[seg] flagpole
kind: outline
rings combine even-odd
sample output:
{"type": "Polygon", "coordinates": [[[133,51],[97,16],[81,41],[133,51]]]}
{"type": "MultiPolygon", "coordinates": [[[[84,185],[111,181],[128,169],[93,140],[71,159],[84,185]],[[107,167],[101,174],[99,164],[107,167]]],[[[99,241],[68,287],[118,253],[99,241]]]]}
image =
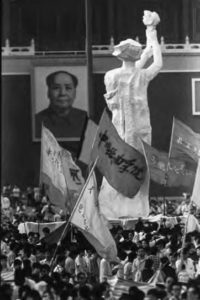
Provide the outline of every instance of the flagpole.
{"type": "Polygon", "coordinates": [[[168,156],[168,162],[170,157],[172,147],[172,143],[173,137],[174,128],[175,124],[174,126],[175,122],[175,118],[173,116],[173,121],[171,135],[170,142],[170,146],[168,156]]]}
{"type": "MultiPolygon", "coordinates": [[[[42,174],[41,170],[41,166],[43,166],[43,138],[44,126],[42,122],[41,135],[41,139],[40,144],[41,142],[40,153],[41,151],[40,156],[40,168],[39,181],[39,185],[41,188],[42,181],[42,177],[41,172],[42,174]]],[[[44,186],[45,194],[46,196],[46,190],[44,186]]]]}
{"type": "Polygon", "coordinates": [[[93,91],[93,63],[92,44],[92,1],[90,0],[85,0],[85,9],[86,35],[86,52],[87,68],[87,72],[88,78],[87,83],[88,91],[89,111],[90,118],[94,116],[94,110],[93,91]]]}
{"type": "MultiPolygon", "coordinates": [[[[68,197],[70,209],[70,214],[72,210],[72,203],[70,194],[66,178],[63,166],[63,155],[61,155],[62,169],[63,175],[64,173],[64,178],[66,186],[66,193],[65,197],[66,197],[65,201],[66,201],[65,205],[68,206],[66,205],[67,203],[67,195],[68,197]]],[[[66,209],[67,211],[67,206],[66,209]]]]}
{"type": "Polygon", "coordinates": [[[98,158],[96,158],[94,163],[91,169],[87,179],[84,186],[83,187],[80,193],[76,203],[70,216],[68,222],[71,222],[72,216],[73,218],[74,213],[76,210],[77,206],[78,206],[84,192],[88,183],[93,172],[95,167],[96,167],[97,161],[98,163],[99,156],[96,157],[98,158]]]}
{"type": "Polygon", "coordinates": [[[192,205],[192,200],[190,197],[189,211],[187,216],[185,225],[183,238],[181,250],[180,256],[181,260],[182,263],[183,261],[183,250],[185,246],[186,240],[187,229],[189,218],[192,205]]]}
{"type": "MultiPolygon", "coordinates": [[[[174,128],[174,116],[173,118],[172,130],[171,132],[170,145],[168,154],[167,169],[165,173],[165,177],[164,190],[164,192],[167,186],[167,182],[168,176],[169,166],[170,156],[172,144],[172,140],[174,128]]],[[[166,214],[166,208],[165,210],[166,203],[166,199],[165,195],[163,196],[164,200],[164,211],[163,213],[165,217],[166,214]]]]}
{"type": "Polygon", "coordinates": [[[92,174],[99,158],[99,156],[98,155],[94,163],[86,181],[85,184],[82,189],[77,200],[75,205],[69,218],[66,225],[58,242],[52,258],[51,263],[51,269],[50,273],[52,273],[53,269],[53,265],[56,255],[58,248],[61,244],[61,242],[68,228],[70,223],[71,223],[72,218],[79,204],[83,194],[89,181],[92,174]]]}
{"type": "Polygon", "coordinates": [[[168,176],[167,174],[168,170],[168,165],[169,161],[168,159],[167,168],[167,169],[165,173],[165,181],[163,185],[164,188],[163,193],[163,202],[164,204],[163,215],[166,216],[166,199],[165,190],[167,186],[167,182],[168,176]]]}

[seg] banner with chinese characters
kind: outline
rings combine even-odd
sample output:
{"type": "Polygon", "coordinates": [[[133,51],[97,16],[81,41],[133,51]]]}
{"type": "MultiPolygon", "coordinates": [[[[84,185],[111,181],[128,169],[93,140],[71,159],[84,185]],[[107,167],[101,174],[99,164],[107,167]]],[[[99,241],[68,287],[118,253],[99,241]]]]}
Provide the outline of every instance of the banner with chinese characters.
{"type": "Polygon", "coordinates": [[[42,129],[41,152],[40,178],[40,184],[45,185],[45,189],[51,203],[53,205],[60,208],[66,213],[68,204],[67,202],[68,194],[67,187],[62,165],[61,156],[61,148],[53,135],[47,128],[43,126],[42,129]]]}
{"type": "Polygon", "coordinates": [[[43,126],[42,132],[41,153],[41,174],[40,179],[41,183],[45,184],[47,189],[47,193],[52,204],[59,207],[65,211],[67,210],[70,214],[74,206],[82,188],[85,182],[80,168],[76,164],[72,158],[71,153],[61,147],[57,142],[54,136],[48,129],[43,126]]]}
{"type": "Polygon", "coordinates": [[[193,190],[192,194],[191,199],[199,208],[200,206],[200,159],[199,157],[198,165],[197,169],[196,174],[193,190]]]}
{"type": "Polygon", "coordinates": [[[200,156],[200,134],[194,132],[191,128],[175,118],[174,117],[173,122],[173,123],[171,139],[169,155],[170,159],[177,159],[185,162],[187,166],[188,169],[191,169],[196,170],[198,159],[200,156]]]}
{"type": "Polygon", "coordinates": [[[105,110],[100,121],[95,141],[93,146],[91,158],[93,162],[98,155],[99,158],[97,164],[98,168],[102,174],[106,178],[110,185],[123,195],[131,198],[137,193],[141,186],[144,181],[146,173],[146,163],[144,157],[140,152],[129,145],[122,140],[118,134],[107,113],[105,110]]]}
{"type": "Polygon", "coordinates": [[[195,176],[195,172],[191,170],[187,169],[186,162],[173,159],[169,161],[168,154],[164,152],[159,151],[149,145],[143,141],[143,145],[145,154],[150,174],[150,178],[154,181],[160,184],[171,187],[182,186],[192,188],[194,182],[195,176]]]}
{"type": "Polygon", "coordinates": [[[82,188],[85,182],[84,178],[83,178],[81,170],[78,166],[73,160],[70,152],[62,148],[61,149],[61,160],[64,174],[68,190],[70,200],[71,210],[73,210],[73,208],[79,195],[82,188]]]}
{"type": "Polygon", "coordinates": [[[109,260],[115,260],[117,256],[117,250],[115,242],[105,222],[105,218],[100,214],[99,210],[99,206],[97,192],[97,186],[95,177],[94,173],[92,173],[85,184],[83,193],[78,201],[77,205],[71,217],[71,223],[79,228],[84,235],[91,244],[96,250],[99,255],[108,259],[109,260]]]}

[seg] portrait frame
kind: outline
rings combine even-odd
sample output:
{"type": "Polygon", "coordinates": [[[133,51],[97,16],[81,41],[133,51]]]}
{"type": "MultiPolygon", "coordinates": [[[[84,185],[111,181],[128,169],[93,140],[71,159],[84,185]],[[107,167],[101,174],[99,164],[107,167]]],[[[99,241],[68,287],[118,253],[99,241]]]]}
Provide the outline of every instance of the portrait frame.
{"type": "MultiPolygon", "coordinates": [[[[47,108],[49,104],[49,100],[47,94],[46,77],[50,74],[57,71],[66,71],[76,76],[78,80],[78,85],[76,89],[76,97],[74,102],[73,107],[86,111],[88,116],[89,114],[88,87],[88,74],[86,60],[84,59],[72,59],[68,62],[61,60],[57,59],[57,60],[48,59],[45,61],[35,61],[32,63],[31,76],[31,109],[32,131],[32,139],[35,143],[41,141],[41,137],[36,136],[36,114],[42,111],[47,108]]],[[[59,137],[55,136],[57,141],[66,142],[78,142],[81,140],[81,136],[66,137],[59,137]]]]}
{"type": "Polygon", "coordinates": [[[192,78],[192,114],[194,115],[198,115],[199,117],[200,113],[200,78],[192,78]]]}

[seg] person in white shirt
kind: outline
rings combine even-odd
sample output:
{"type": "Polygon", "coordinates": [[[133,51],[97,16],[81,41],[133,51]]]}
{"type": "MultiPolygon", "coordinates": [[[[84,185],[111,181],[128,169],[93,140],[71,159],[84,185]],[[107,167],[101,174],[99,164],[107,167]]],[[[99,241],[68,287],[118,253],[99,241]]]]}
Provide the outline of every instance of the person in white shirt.
{"type": "Polygon", "coordinates": [[[100,258],[96,251],[94,250],[90,251],[92,252],[90,257],[89,260],[89,270],[90,280],[94,282],[98,282],[99,280],[99,270],[100,258]]]}
{"type": "Polygon", "coordinates": [[[196,251],[198,258],[198,260],[196,264],[196,277],[199,276],[200,276],[200,244],[198,247],[197,245],[196,251]]]}
{"type": "Polygon", "coordinates": [[[76,275],[75,274],[75,253],[70,251],[68,254],[68,255],[65,260],[65,271],[69,273],[72,276],[76,275]]]}
{"type": "Polygon", "coordinates": [[[177,277],[180,271],[181,273],[182,269],[182,266],[184,263],[185,267],[185,271],[188,273],[189,277],[189,278],[194,279],[195,275],[194,261],[190,258],[187,256],[189,256],[188,249],[186,248],[184,248],[182,253],[182,257],[179,258],[176,262],[176,269],[177,277]]]}
{"type": "Polygon", "coordinates": [[[182,264],[181,269],[178,273],[177,276],[178,274],[178,281],[182,283],[188,283],[188,282],[190,278],[188,272],[187,273],[186,268],[184,264],[182,264]]]}
{"type": "Polygon", "coordinates": [[[57,260],[57,264],[53,271],[53,272],[62,273],[63,269],[64,271],[65,257],[63,256],[58,256],[57,260]]]}
{"type": "Polygon", "coordinates": [[[190,205],[190,194],[184,193],[183,192],[183,196],[184,198],[180,205],[178,207],[176,211],[177,214],[180,215],[187,215],[189,213],[190,205]]]}
{"type": "Polygon", "coordinates": [[[137,258],[136,258],[133,260],[132,271],[133,276],[132,277],[133,281],[137,282],[141,281],[141,273],[145,266],[146,257],[146,253],[144,248],[140,247],[139,246],[137,253],[137,258]]]}
{"type": "Polygon", "coordinates": [[[86,261],[84,255],[84,250],[80,250],[79,253],[75,259],[75,273],[76,275],[81,272],[85,273],[87,276],[88,272],[88,269],[86,261]]]}
{"type": "Polygon", "coordinates": [[[135,253],[131,252],[128,255],[128,259],[124,266],[124,280],[132,280],[132,267],[133,261],[136,257],[135,253]]]}
{"type": "Polygon", "coordinates": [[[100,266],[99,277],[100,282],[102,282],[106,281],[112,276],[112,272],[111,267],[109,261],[104,258],[102,258],[100,262],[100,266]]]}

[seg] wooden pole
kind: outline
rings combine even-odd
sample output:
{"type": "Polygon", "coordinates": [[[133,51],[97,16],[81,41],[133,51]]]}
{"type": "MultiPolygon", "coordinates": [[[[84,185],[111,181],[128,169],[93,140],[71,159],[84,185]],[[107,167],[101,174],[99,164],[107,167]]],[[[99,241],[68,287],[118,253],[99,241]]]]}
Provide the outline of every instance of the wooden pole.
{"type": "Polygon", "coordinates": [[[88,93],[89,113],[89,117],[94,117],[94,110],[93,91],[93,75],[92,77],[93,71],[93,65],[92,46],[92,9],[91,4],[92,6],[92,1],[90,0],[85,0],[85,10],[86,30],[86,50],[87,70],[87,77],[88,75],[87,81],[88,93]]]}

